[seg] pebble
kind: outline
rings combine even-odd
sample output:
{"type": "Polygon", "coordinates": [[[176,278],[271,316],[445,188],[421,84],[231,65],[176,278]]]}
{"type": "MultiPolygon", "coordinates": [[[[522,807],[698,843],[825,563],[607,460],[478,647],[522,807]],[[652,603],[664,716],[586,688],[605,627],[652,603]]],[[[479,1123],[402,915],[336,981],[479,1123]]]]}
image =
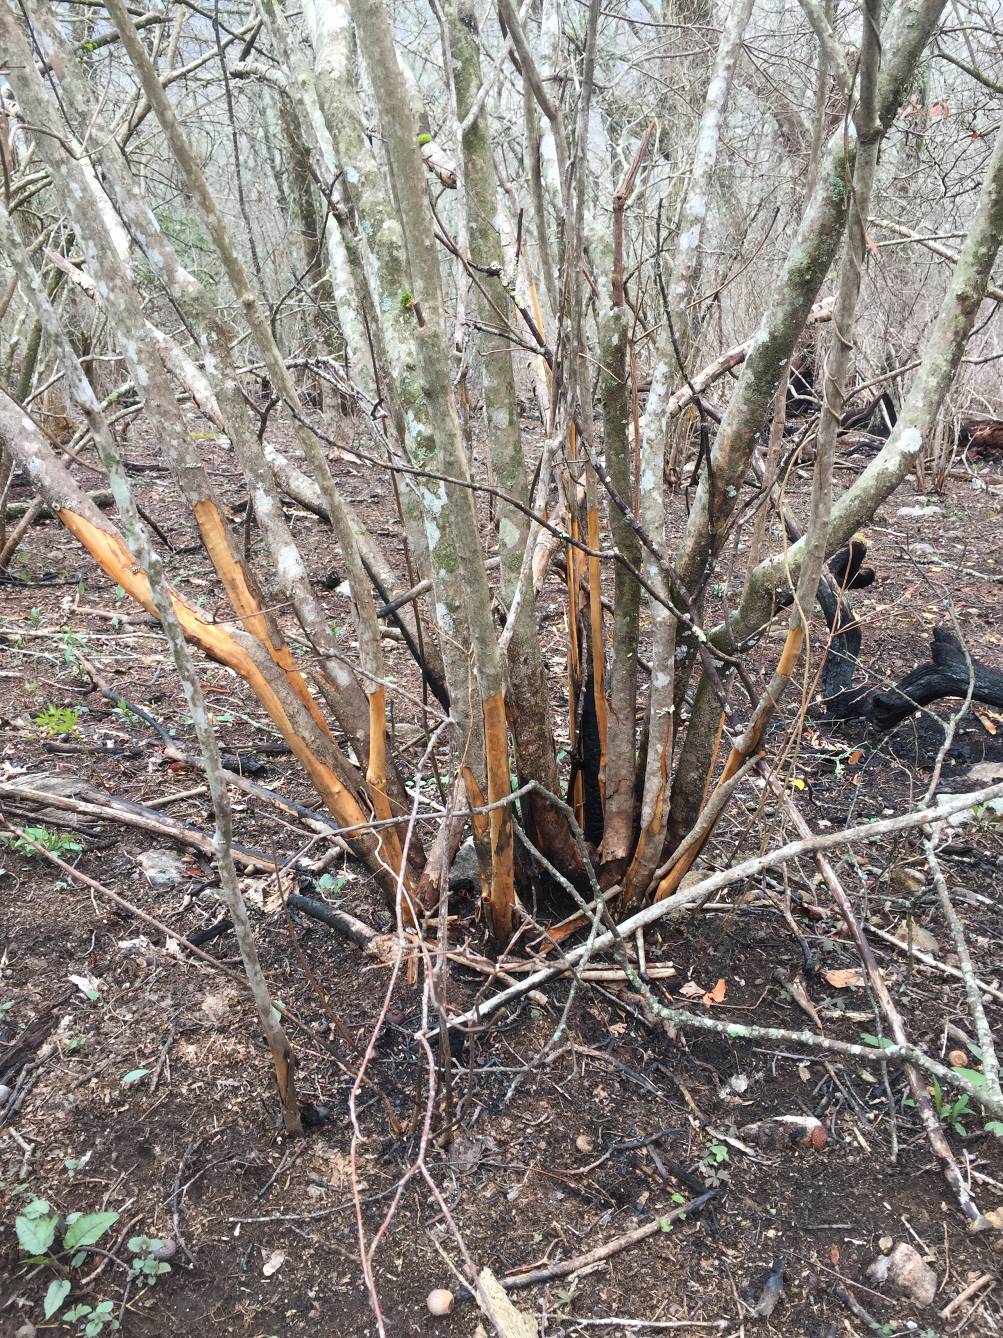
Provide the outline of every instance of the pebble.
{"type": "Polygon", "coordinates": [[[448,1289],[438,1288],[428,1294],[426,1302],[428,1310],[433,1316],[446,1316],[453,1310],[454,1296],[448,1289]]]}
{"type": "Polygon", "coordinates": [[[181,857],[175,850],[163,848],[154,848],[141,854],[138,861],[150,886],[156,890],[164,890],[178,885],[182,880],[183,874],[181,857]]]}
{"type": "Polygon", "coordinates": [[[475,890],[480,889],[480,869],[472,838],[468,838],[459,848],[453,862],[449,875],[449,887],[452,891],[475,890]]]}
{"type": "Polygon", "coordinates": [[[905,1295],[918,1307],[929,1306],[933,1302],[938,1286],[937,1274],[924,1261],[916,1249],[906,1242],[901,1242],[894,1247],[889,1255],[879,1256],[866,1271],[868,1279],[879,1285],[888,1283],[900,1293],[905,1295]]]}

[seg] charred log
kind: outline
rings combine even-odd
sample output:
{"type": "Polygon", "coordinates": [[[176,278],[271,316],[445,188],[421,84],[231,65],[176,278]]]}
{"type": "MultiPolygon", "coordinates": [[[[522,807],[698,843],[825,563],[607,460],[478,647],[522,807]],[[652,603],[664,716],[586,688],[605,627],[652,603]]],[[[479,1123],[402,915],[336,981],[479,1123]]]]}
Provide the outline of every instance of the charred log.
{"type": "Polygon", "coordinates": [[[857,713],[856,709],[865,690],[853,688],[853,679],[862,643],[861,629],[846,594],[848,590],[865,588],[875,581],[874,569],[862,567],[868,545],[859,535],[855,537],[829,561],[829,574],[820,582],[818,594],[819,603],[832,636],[822,675],[822,691],[827,713],[838,718],[857,713]]]}
{"type": "Polygon", "coordinates": [[[1003,419],[967,416],[960,420],[957,431],[957,442],[959,449],[967,451],[971,449],[988,454],[1003,450],[1003,419]]]}
{"type": "Polygon", "coordinates": [[[821,407],[821,402],[817,394],[815,382],[816,373],[814,349],[806,349],[792,357],[788,382],[786,407],[788,416],[793,417],[818,411],[821,407]]]}
{"type": "Polygon", "coordinates": [[[845,410],[841,418],[841,428],[845,430],[866,432],[883,440],[887,439],[897,420],[897,413],[893,400],[887,390],[883,390],[859,408],[845,410]]]}
{"type": "Polygon", "coordinates": [[[877,729],[885,731],[895,727],[916,710],[942,698],[966,698],[971,687],[973,700],[995,707],[1003,707],[1003,674],[966,655],[960,641],[945,627],[934,628],[931,646],[931,661],[915,668],[891,690],[874,695],[869,704],[868,717],[877,729]]]}
{"type": "Polygon", "coordinates": [[[966,699],[971,688],[972,700],[1003,709],[1003,673],[967,655],[961,643],[947,628],[939,627],[933,631],[930,661],[915,667],[892,688],[879,692],[863,687],[854,688],[853,679],[861,645],[861,630],[856,620],[844,621],[846,613],[841,599],[835,606],[820,593],[820,599],[827,621],[834,632],[822,676],[823,706],[826,716],[839,719],[863,718],[878,731],[884,733],[894,728],[915,712],[945,698],[966,699]]]}

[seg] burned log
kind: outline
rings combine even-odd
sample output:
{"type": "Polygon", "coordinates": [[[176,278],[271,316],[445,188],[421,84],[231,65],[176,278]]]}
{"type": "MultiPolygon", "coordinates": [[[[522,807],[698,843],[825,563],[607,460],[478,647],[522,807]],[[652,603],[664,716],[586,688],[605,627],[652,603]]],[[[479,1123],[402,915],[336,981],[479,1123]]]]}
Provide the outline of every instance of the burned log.
{"type": "Polygon", "coordinates": [[[820,583],[818,599],[832,636],[821,678],[823,712],[834,719],[863,718],[879,732],[890,731],[916,711],[944,698],[967,698],[970,688],[972,700],[999,708],[1003,707],[1003,673],[967,655],[960,641],[945,627],[934,628],[930,661],[915,667],[890,689],[882,691],[852,685],[862,643],[861,629],[846,598],[845,590],[864,588],[876,578],[872,569],[862,567],[867,545],[857,537],[829,562],[829,578],[820,583]]]}
{"type": "Polygon", "coordinates": [[[957,431],[957,445],[963,452],[973,449],[977,452],[987,454],[1003,450],[1003,419],[986,417],[964,416],[959,421],[957,431]]]}
{"type": "Polygon", "coordinates": [[[840,719],[857,713],[857,707],[867,689],[853,689],[853,679],[862,643],[861,629],[846,594],[848,590],[866,588],[874,582],[876,575],[873,569],[862,567],[868,546],[861,536],[854,536],[848,544],[830,559],[828,575],[819,583],[818,601],[832,635],[822,674],[822,692],[827,713],[840,719]]]}
{"type": "Polygon", "coordinates": [[[815,384],[816,375],[815,354],[813,348],[806,348],[795,355],[791,360],[787,389],[786,407],[787,417],[797,417],[806,413],[817,413],[821,407],[815,384]]]}
{"type": "Polygon", "coordinates": [[[895,727],[916,710],[947,697],[965,699],[971,686],[972,700],[996,707],[1003,707],[1003,674],[973,658],[967,657],[961,643],[947,628],[939,627],[933,631],[930,662],[916,667],[893,688],[873,695],[868,705],[868,719],[879,730],[884,732],[895,727]]]}
{"type": "Polygon", "coordinates": [[[897,411],[893,400],[887,390],[883,390],[860,407],[844,411],[841,418],[841,429],[845,430],[866,432],[883,440],[887,439],[897,420],[897,411]]]}

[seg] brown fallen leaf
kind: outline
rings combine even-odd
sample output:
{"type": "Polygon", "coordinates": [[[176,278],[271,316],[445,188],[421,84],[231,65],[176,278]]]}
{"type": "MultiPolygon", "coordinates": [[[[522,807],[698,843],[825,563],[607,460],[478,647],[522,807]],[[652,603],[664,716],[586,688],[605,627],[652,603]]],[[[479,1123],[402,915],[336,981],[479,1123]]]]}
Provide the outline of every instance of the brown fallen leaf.
{"type": "Polygon", "coordinates": [[[973,713],[988,734],[995,736],[998,731],[997,726],[989,712],[974,708],[973,713]]]}
{"type": "Polygon", "coordinates": [[[862,987],[864,983],[863,974],[857,969],[833,969],[824,972],[824,978],[833,988],[840,989],[862,987]]]}
{"type": "Polygon", "coordinates": [[[727,985],[725,978],[720,978],[712,989],[703,995],[702,1001],[706,1006],[710,1006],[722,1003],[726,995],[727,985]]]}

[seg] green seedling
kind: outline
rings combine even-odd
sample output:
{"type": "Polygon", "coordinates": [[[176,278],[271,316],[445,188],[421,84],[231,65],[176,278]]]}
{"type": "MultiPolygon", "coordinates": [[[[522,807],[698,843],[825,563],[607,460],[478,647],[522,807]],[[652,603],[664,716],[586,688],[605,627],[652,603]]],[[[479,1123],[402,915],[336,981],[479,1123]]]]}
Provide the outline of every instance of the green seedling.
{"type": "Polygon", "coordinates": [[[62,857],[82,851],[82,844],[74,839],[70,834],[55,832],[45,827],[25,827],[22,835],[12,835],[0,836],[0,843],[29,858],[41,858],[43,854],[35,847],[41,847],[43,851],[62,857]]]}
{"type": "Polygon", "coordinates": [[[48,737],[53,738],[70,734],[76,729],[82,712],[81,708],[73,706],[61,707],[50,704],[33,717],[33,721],[48,737]]]}

